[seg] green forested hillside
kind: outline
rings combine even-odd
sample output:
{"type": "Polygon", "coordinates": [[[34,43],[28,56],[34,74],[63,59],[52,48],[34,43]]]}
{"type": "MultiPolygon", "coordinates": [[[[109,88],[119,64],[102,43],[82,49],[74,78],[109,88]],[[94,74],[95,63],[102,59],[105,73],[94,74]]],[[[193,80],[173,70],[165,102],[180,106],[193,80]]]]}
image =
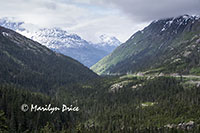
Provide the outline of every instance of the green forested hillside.
{"type": "Polygon", "coordinates": [[[118,74],[132,73],[140,71],[147,71],[156,69],[159,72],[170,73],[177,72],[177,73],[181,72],[185,74],[200,74],[199,68],[200,64],[200,56],[199,52],[200,48],[200,21],[199,17],[193,16],[184,15],[176,18],[171,18],[154,21],[148,26],[141,31],[136,32],[130,39],[120,46],[112,53],[101,60],[98,63],[91,67],[91,69],[99,74],[107,74],[111,73],[118,74]]]}
{"type": "Polygon", "coordinates": [[[190,79],[186,79],[167,77],[155,77],[150,79],[147,77],[128,77],[106,77],[102,80],[87,84],[79,84],[70,86],[60,87],[59,88],[57,93],[50,97],[42,94],[29,92],[22,88],[18,88],[17,86],[1,85],[0,90],[0,106],[1,110],[0,120],[5,119],[5,121],[0,121],[2,127],[8,127],[6,128],[1,128],[4,132],[9,131],[9,132],[40,131],[46,130],[46,132],[54,132],[89,133],[99,132],[106,133],[115,132],[113,133],[122,132],[126,133],[137,132],[176,132],[180,131],[199,132],[200,126],[200,110],[199,112],[200,104],[200,88],[195,85],[189,84],[186,82],[190,79]],[[77,106],[81,109],[77,112],[55,112],[51,114],[48,112],[29,112],[31,111],[24,112],[20,110],[22,103],[31,104],[35,104],[42,105],[50,103],[54,106],[59,106],[63,104],[77,106]],[[182,123],[193,123],[189,126],[186,126],[182,123]]]}
{"type": "Polygon", "coordinates": [[[49,93],[51,89],[55,88],[59,86],[71,84],[79,82],[85,82],[92,79],[99,78],[96,74],[75,60],[69,57],[64,56],[60,54],[55,53],[40,44],[25,37],[13,31],[0,27],[0,83],[11,83],[21,85],[32,90],[49,93]]]}

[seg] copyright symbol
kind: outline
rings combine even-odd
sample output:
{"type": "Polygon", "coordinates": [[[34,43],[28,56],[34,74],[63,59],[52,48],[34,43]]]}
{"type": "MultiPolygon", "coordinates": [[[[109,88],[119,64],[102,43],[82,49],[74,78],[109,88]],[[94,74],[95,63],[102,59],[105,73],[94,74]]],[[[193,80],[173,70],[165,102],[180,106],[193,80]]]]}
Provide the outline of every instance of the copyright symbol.
{"type": "Polygon", "coordinates": [[[27,112],[29,108],[30,107],[26,104],[23,104],[21,105],[21,109],[23,112],[27,112]]]}

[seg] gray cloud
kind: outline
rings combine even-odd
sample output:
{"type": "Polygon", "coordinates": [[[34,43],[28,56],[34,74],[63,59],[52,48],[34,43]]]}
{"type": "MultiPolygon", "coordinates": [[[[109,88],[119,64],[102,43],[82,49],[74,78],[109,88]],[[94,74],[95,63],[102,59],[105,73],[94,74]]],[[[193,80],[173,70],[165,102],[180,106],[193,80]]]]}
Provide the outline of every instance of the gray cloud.
{"type": "Polygon", "coordinates": [[[126,14],[130,16],[134,21],[151,21],[157,19],[168,17],[172,17],[185,14],[196,15],[200,14],[200,7],[199,9],[200,4],[200,0],[110,0],[109,2],[106,0],[100,0],[102,1],[97,3],[111,6],[112,5],[121,10],[126,14]]]}
{"type": "Polygon", "coordinates": [[[168,17],[176,16],[184,14],[200,14],[200,0],[72,0],[8,0],[1,0],[0,3],[0,17],[14,17],[27,23],[33,24],[41,27],[45,27],[49,28],[54,27],[59,27],[71,32],[77,33],[84,38],[90,41],[95,41],[100,34],[106,34],[113,35],[119,38],[123,42],[127,40],[133,33],[140,29],[144,28],[144,26],[148,25],[150,21],[157,19],[168,17]]]}
{"type": "Polygon", "coordinates": [[[57,6],[55,3],[51,2],[45,2],[41,4],[44,5],[47,9],[56,10],[57,6]]]}

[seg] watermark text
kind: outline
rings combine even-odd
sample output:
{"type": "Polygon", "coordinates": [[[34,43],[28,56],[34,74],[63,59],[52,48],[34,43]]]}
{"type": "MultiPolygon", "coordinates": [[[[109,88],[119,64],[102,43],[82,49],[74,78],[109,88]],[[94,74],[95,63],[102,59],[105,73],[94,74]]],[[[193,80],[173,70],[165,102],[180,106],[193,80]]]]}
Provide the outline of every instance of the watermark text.
{"type": "Polygon", "coordinates": [[[22,104],[21,106],[21,110],[24,112],[30,111],[31,112],[49,112],[51,114],[58,111],[63,112],[78,112],[80,110],[79,107],[71,105],[67,106],[69,105],[62,104],[62,106],[60,107],[50,105],[52,104],[47,104],[43,106],[39,106],[35,104],[36,105],[32,104],[30,106],[26,104],[22,104]]]}

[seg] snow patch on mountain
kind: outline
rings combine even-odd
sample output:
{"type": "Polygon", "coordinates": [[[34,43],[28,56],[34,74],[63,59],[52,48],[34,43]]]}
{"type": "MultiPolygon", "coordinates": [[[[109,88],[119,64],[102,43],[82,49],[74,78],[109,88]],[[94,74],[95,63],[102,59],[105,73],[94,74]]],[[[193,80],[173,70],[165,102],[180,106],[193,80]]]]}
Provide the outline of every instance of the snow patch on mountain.
{"type": "MultiPolygon", "coordinates": [[[[161,26],[161,32],[163,32],[167,30],[168,29],[173,26],[173,27],[175,26],[177,27],[176,30],[182,26],[182,25],[186,25],[191,22],[194,23],[195,21],[200,20],[200,17],[198,16],[183,15],[181,16],[175,17],[162,19],[158,21],[154,21],[151,23],[156,23],[161,24],[162,22],[163,26],[162,28],[161,26]]],[[[174,31],[175,34],[177,31],[174,31]]]]}
{"type": "Polygon", "coordinates": [[[7,36],[9,36],[9,34],[5,32],[2,32],[2,35],[6,37],[7,36]]]}

